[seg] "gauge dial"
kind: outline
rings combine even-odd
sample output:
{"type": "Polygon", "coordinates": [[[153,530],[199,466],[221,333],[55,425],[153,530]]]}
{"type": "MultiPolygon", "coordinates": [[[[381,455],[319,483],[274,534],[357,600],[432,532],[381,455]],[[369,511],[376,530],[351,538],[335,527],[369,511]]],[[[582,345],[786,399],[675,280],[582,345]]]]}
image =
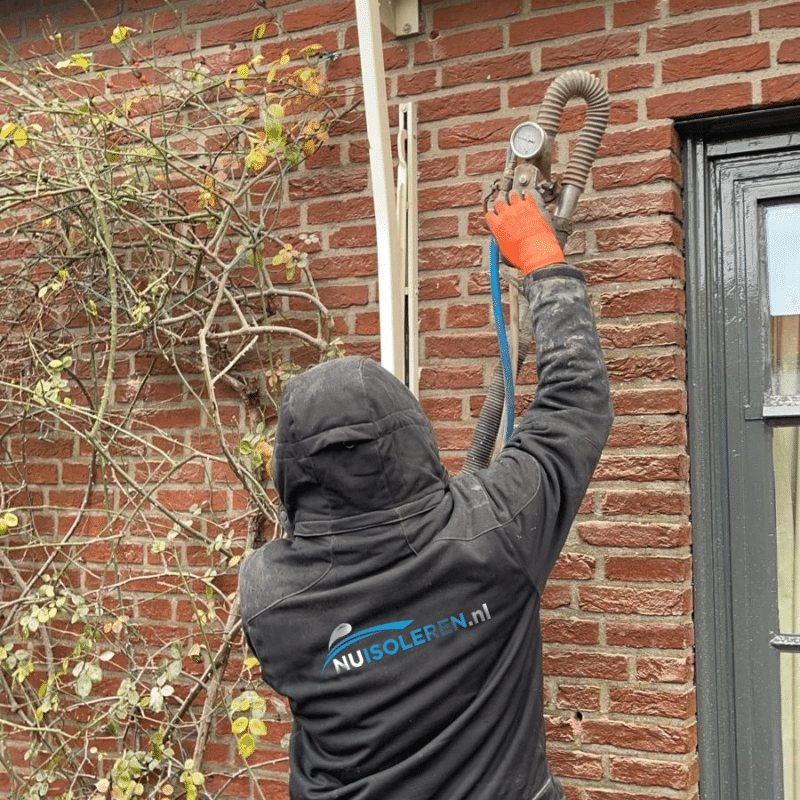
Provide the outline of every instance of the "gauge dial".
{"type": "Polygon", "coordinates": [[[528,121],[520,124],[514,129],[511,135],[510,142],[511,149],[515,156],[522,159],[531,159],[538,155],[542,150],[546,141],[547,135],[543,128],[535,122],[528,121]]]}

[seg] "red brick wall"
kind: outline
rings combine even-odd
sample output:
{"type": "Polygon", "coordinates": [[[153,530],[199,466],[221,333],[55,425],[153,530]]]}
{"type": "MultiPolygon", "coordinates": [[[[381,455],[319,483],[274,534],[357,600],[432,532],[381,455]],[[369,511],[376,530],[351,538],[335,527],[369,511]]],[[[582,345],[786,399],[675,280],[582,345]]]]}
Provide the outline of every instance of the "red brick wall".
{"type": "MultiPolygon", "coordinates": [[[[458,470],[497,350],[488,308],[487,243],[480,208],[481,195],[503,164],[506,137],[516,123],[534,114],[550,81],[570,67],[592,70],[607,84],[612,100],[610,124],[577,216],[578,224],[567,253],[586,272],[612,377],[617,420],[588,496],[544,597],[546,696],[551,761],[573,799],[634,800],[643,796],[693,798],[698,784],[693,663],[692,593],[686,419],[685,317],[680,150],[671,122],[678,117],[731,111],[800,100],[800,3],[729,0],[492,0],[420,0],[421,32],[406,39],[384,38],[390,105],[413,98],[419,113],[421,400],[436,426],[444,460],[458,470]]],[[[365,126],[359,118],[291,181],[288,200],[297,208],[294,230],[319,236],[312,263],[324,298],[350,351],[377,355],[377,283],[365,126]]],[[[342,55],[329,67],[329,77],[349,92],[358,89],[359,62],[352,1],[238,0],[172,1],[179,20],[192,40],[223,57],[261,21],[273,20],[264,52],[315,41],[342,55]]],[[[79,2],[60,0],[26,12],[30,5],[5,3],[0,29],[19,48],[38,37],[37,19],[48,15],[68,47],[91,47],[97,39],[97,26],[79,2]]],[[[145,29],[153,14],[164,52],[180,49],[174,17],[156,0],[108,0],[92,4],[109,29],[118,22],[145,29]]],[[[567,133],[580,127],[583,112],[577,103],[564,116],[567,133]]],[[[530,371],[524,371],[521,392],[531,394],[530,371]]],[[[558,144],[561,158],[569,149],[566,132],[558,144]]]]}

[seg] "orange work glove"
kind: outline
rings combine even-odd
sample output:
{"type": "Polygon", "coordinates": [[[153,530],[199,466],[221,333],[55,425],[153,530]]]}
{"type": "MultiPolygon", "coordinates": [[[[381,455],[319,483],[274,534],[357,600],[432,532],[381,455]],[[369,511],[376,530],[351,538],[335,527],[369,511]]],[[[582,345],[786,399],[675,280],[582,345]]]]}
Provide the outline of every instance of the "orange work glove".
{"type": "Polygon", "coordinates": [[[486,212],[486,218],[505,261],[520,269],[524,276],[534,270],[554,264],[564,263],[564,255],[549,221],[549,215],[543,204],[528,193],[522,199],[515,193],[511,193],[509,206],[498,199],[495,204],[495,212],[486,212]]]}

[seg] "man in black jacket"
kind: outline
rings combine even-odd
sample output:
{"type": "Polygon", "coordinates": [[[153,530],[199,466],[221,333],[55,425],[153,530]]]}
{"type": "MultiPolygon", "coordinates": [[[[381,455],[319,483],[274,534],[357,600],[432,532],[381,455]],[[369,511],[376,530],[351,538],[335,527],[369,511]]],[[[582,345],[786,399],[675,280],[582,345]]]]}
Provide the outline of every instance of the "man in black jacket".
{"type": "Polygon", "coordinates": [[[247,640],[260,661],[264,680],[289,699],[295,720],[290,749],[292,800],[557,800],[564,795],[547,764],[543,723],[542,650],[538,608],[547,577],[562,547],[604,445],[612,419],[607,376],[581,272],[566,264],[540,203],[513,196],[509,205],[499,202],[487,218],[505,258],[523,272],[522,288],[531,306],[539,381],[536,396],[496,461],[486,470],[450,479],[440,462],[432,429],[414,396],[396,379],[368,358],[343,358],[312,368],[288,382],[282,398],[273,462],[274,480],[288,519],[290,537],[264,545],[244,560],[240,578],[241,607],[247,640]]]}

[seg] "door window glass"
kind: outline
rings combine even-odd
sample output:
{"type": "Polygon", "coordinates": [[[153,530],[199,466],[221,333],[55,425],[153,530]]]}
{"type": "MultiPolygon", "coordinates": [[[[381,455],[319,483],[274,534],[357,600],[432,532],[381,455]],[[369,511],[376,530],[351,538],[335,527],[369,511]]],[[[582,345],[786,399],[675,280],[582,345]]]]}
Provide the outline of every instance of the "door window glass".
{"type": "MultiPolygon", "coordinates": [[[[766,213],[767,264],[768,268],[771,328],[772,395],[800,396],[800,245],[800,203],[791,203],[768,207],[766,213]]],[[[800,464],[800,427],[785,425],[773,428],[773,459],[774,463],[778,584],[778,617],[780,633],[792,636],[800,634],[800,464]]],[[[784,652],[780,656],[781,705],[784,775],[784,800],[800,800],[800,653],[784,652]]]]}
{"type": "Polygon", "coordinates": [[[793,202],[770,206],[766,210],[766,231],[769,286],[769,299],[772,333],[772,395],[800,395],[800,203],[793,202]]]}

